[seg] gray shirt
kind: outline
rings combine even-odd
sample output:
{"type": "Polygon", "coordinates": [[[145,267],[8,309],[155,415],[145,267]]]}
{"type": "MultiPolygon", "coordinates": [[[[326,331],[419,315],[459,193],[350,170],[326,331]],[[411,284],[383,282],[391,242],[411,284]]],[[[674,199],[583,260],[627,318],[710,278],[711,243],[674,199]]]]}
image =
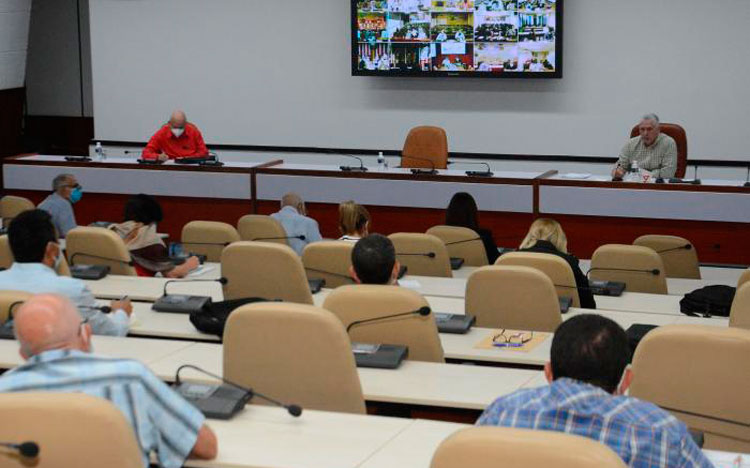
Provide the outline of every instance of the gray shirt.
{"type": "Polygon", "coordinates": [[[39,204],[38,208],[47,212],[51,215],[53,223],[60,237],[65,237],[69,231],[77,226],[75,216],[72,205],[69,200],[65,199],[55,192],[48,196],[43,202],[39,204]]]}
{"type": "Polygon", "coordinates": [[[647,147],[643,142],[641,137],[636,137],[629,140],[622,149],[619,157],[618,164],[627,170],[631,167],[633,161],[637,161],[640,169],[644,169],[650,172],[655,177],[669,178],[674,177],[677,167],[677,148],[674,139],[667,135],[661,133],[653,144],[647,147]]]}
{"type": "Polygon", "coordinates": [[[305,240],[297,239],[288,239],[290,247],[300,256],[304,248],[308,244],[314,242],[321,241],[322,237],[319,231],[318,223],[313,219],[299,214],[296,209],[290,206],[286,206],[278,212],[270,215],[280,222],[284,228],[287,236],[305,236],[305,240]]]}

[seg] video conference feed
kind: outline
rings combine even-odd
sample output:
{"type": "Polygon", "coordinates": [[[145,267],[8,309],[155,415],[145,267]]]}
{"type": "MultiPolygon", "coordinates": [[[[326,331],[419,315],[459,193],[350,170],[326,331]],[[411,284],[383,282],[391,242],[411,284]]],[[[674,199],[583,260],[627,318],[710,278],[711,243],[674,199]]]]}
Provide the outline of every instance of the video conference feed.
{"type": "Polygon", "coordinates": [[[520,75],[554,75],[557,67],[556,54],[558,0],[351,0],[356,2],[354,70],[363,74],[438,74],[486,74],[490,76],[509,73],[520,75]]]}

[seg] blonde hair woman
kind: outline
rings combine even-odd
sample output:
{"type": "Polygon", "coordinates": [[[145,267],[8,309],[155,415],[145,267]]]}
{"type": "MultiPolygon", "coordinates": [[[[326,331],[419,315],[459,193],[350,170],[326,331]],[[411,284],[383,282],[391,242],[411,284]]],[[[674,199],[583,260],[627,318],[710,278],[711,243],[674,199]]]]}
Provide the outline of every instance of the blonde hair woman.
{"type": "Polygon", "coordinates": [[[582,308],[592,309],[596,309],[596,304],[588,282],[587,278],[580,269],[578,258],[568,253],[567,246],[567,238],[561,226],[557,221],[547,218],[540,218],[533,222],[525,238],[521,244],[519,250],[532,252],[545,253],[559,256],[568,262],[573,272],[577,287],[582,308]]]}
{"type": "Polygon", "coordinates": [[[370,215],[366,208],[350,200],[344,202],[339,205],[339,228],[342,235],[339,240],[355,242],[368,235],[369,233],[370,215]]]}

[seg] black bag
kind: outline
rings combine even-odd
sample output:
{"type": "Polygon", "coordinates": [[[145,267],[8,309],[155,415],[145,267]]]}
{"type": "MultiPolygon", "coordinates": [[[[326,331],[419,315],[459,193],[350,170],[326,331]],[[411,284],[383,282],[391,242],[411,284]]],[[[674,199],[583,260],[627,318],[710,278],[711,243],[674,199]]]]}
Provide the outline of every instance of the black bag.
{"type": "Polygon", "coordinates": [[[735,294],[736,288],[724,285],[714,285],[701,288],[687,294],[684,297],[680,302],[680,311],[684,314],[691,316],[702,316],[706,317],[715,316],[728,317],[735,294]]]}
{"type": "Polygon", "coordinates": [[[198,312],[192,312],[189,317],[192,324],[201,332],[212,334],[222,337],[224,332],[225,325],[228,318],[232,311],[245,304],[257,302],[267,302],[267,299],[259,298],[243,298],[241,299],[230,300],[219,302],[209,303],[205,308],[198,312]]]}

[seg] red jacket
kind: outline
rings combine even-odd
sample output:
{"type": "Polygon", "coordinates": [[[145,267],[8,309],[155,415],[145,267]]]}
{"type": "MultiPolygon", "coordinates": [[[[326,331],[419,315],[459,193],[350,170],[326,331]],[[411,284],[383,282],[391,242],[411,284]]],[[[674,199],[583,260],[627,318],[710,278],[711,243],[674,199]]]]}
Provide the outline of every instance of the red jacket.
{"type": "Polygon", "coordinates": [[[178,138],[172,134],[170,126],[167,124],[160,128],[152,137],[142,152],[142,158],[154,160],[163,152],[171,159],[176,159],[190,157],[199,157],[208,155],[208,150],[205,144],[201,133],[195,125],[187,122],[184,133],[178,138]]]}

